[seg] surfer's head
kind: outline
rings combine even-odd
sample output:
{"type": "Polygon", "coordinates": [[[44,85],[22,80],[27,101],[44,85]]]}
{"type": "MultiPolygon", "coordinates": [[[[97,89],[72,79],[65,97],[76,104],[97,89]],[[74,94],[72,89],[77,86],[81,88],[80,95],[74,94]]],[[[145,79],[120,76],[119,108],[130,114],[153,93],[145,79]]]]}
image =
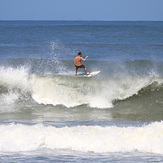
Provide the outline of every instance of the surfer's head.
{"type": "Polygon", "coordinates": [[[82,53],[80,52],[79,51],[78,56],[82,56],[82,53]]]}

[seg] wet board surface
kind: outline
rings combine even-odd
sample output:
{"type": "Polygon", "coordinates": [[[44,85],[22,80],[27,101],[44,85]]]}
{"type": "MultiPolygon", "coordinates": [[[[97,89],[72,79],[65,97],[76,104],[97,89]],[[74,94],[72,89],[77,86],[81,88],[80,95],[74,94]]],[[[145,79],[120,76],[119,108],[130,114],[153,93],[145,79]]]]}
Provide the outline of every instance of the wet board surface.
{"type": "Polygon", "coordinates": [[[84,77],[91,77],[96,75],[100,73],[100,71],[93,71],[95,72],[91,72],[87,75],[84,75],[84,77]]]}

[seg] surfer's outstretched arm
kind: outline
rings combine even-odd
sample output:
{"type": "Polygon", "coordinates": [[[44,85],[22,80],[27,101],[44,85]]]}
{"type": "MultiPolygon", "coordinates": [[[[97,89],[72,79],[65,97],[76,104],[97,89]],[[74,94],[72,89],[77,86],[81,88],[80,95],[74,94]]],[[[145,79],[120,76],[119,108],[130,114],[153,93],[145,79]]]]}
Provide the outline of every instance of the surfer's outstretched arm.
{"type": "Polygon", "coordinates": [[[87,55],[85,59],[81,57],[81,60],[86,61],[88,57],[87,55]]]}

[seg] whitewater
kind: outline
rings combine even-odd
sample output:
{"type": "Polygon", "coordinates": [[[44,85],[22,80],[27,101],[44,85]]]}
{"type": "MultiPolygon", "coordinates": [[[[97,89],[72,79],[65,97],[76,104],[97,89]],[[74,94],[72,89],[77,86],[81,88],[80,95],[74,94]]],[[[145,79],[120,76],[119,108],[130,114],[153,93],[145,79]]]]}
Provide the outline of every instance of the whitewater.
{"type": "Polygon", "coordinates": [[[8,100],[9,105],[17,101],[17,100],[27,96],[32,99],[39,104],[45,104],[43,105],[51,104],[55,106],[58,105],[63,105],[68,108],[77,106],[85,104],[90,107],[102,109],[103,108],[114,108],[113,102],[115,101],[128,99],[131,97],[138,94],[142,90],[154,84],[155,89],[161,89],[163,82],[163,78],[152,74],[148,76],[129,76],[116,78],[112,78],[104,76],[100,77],[95,77],[88,79],[84,77],[76,77],[73,75],[69,75],[51,74],[43,75],[29,74],[29,69],[25,68],[27,67],[13,68],[9,67],[9,68],[0,67],[0,75],[1,97],[1,102],[7,103],[8,100]],[[80,96],[77,95],[80,94],[80,96]]]}
{"type": "Polygon", "coordinates": [[[121,127],[111,126],[107,127],[95,126],[81,126],[69,127],[57,128],[53,126],[45,126],[41,124],[31,126],[19,124],[1,125],[0,128],[0,138],[1,136],[0,145],[0,151],[8,151],[12,152],[25,151],[30,151],[44,149],[66,149],[85,152],[94,152],[98,153],[117,152],[133,152],[135,151],[151,153],[163,154],[162,144],[163,134],[163,123],[156,122],[145,126],[137,127],[121,127]]]}

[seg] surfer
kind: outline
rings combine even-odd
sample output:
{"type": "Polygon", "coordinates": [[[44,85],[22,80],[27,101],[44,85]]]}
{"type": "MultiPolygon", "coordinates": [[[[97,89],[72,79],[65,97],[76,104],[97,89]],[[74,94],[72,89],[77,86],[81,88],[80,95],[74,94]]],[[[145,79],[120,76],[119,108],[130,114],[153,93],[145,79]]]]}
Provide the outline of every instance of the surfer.
{"type": "Polygon", "coordinates": [[[83,58],[82,57],[82,53],[80,52],[79,51],[78,56],[76,56],[74,60],[75,68],[75,75],[77,75],[77,72],[78,68],[84,68],[85,72],[86,76],[87,75],[87,71],[86,67],[82,64],[81,65],[81,60],[86,61],[88,57],[87,55],[85,59],[83,58]]]}

